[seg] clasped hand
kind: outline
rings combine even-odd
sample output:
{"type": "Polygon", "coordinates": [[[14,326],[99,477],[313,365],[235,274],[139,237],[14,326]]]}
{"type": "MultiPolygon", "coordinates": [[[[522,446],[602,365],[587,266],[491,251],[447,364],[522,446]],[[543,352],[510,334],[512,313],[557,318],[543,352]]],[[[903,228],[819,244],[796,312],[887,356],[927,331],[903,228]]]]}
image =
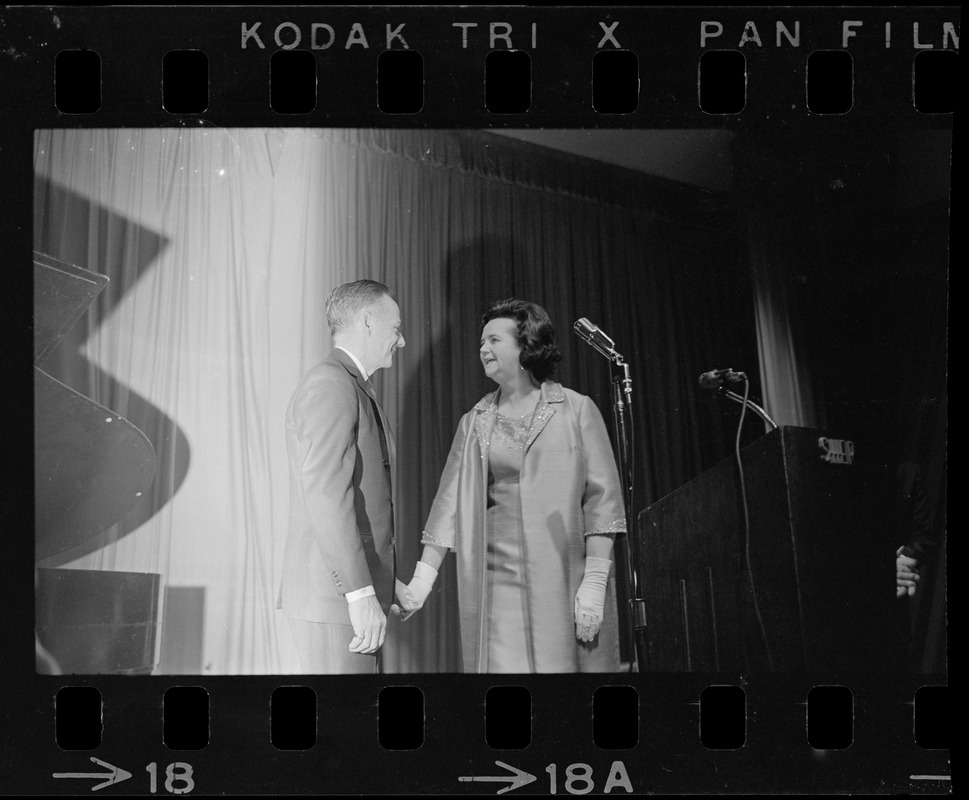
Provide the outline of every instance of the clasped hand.
{"type": "Polygon", "coordinates": [[[409,584],[403,584],[400,580],[396,580],[395,591],[399,604],[391,607],[393,611],[400,614],[402,621],[406,621],[411,616],[422,608],[432,589],[438,571],[421,560],[416,566],[415,573],[409,584]]]}
{"type": "Polygon", "coordinates": [[[394,582],[396,587],[395,591],[397,602],[391,606],[392,612],[400,616],[402,621],[406,621],[411,616],[422,607],[408,585],[398,579],[394,582]]]}

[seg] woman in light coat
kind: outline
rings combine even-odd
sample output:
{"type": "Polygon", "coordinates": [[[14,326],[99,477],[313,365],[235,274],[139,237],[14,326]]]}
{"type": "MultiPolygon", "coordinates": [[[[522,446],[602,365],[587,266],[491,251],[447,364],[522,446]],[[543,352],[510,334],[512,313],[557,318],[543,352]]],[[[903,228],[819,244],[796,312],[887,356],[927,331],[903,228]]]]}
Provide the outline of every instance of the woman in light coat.
{"type": "Polygon", "coordinates": [[[460,421],[422,537],[423,551],[410,584],[396,587],[405,618],[421,607],[429,595],[446,552],[456,551],[462,660],[464,672],[526,673],[610,672],[619,670],[619,636],[614,581],[610,575],[615,534],[626,531],[624,507],[616,463],[603,419],[593,400],[550,380],[560,355],[554,340],[554,327],[542,307],[518,299],[496,302],[484,315],[479,355],[485,373],[499,388],[482,399],[460,421]]]}

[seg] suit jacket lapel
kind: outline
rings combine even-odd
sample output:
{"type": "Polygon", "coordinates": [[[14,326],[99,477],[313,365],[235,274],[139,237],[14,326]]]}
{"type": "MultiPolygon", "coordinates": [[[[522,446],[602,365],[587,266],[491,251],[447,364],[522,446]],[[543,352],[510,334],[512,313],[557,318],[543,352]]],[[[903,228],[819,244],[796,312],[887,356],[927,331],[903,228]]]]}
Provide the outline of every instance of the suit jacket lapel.
{"type": "Polygon", "coordinates": [[[392,475],[395,467],[396,457],[396,450],[395,433],[379,402],[374,388],[372,382],[369,380],[362,383],[366,392],[369,396],[376,410],[384,434],[392,475]]]}
{"type": "MultiPolygon", "coordinates": [[[[348,372],[352,375],[363,392],[367,394],[375,409],[383,431],[392,477],[395,473],[396,455],[396,445],[394,431],[379,402],[371,380],[364,380],[357,366],[347,353],[338,348],[334,348],[331,355],[346,368],[348,372]]],[[[392,480],[392,487],[397,483],[392,480]]]]}

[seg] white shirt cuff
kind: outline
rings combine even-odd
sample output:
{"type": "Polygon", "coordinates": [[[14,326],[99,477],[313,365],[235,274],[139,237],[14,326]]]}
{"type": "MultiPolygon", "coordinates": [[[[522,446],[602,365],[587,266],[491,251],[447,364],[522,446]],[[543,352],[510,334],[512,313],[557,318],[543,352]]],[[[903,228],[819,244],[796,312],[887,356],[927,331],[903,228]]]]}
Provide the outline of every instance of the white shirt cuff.
{"type": "Polygon", "coordinates": [[[376,593],[373,585],[369,585],[360,589],[347,593],[345,597],[348,604],[357,600],[370,596],[374,596],[376,593]]]}

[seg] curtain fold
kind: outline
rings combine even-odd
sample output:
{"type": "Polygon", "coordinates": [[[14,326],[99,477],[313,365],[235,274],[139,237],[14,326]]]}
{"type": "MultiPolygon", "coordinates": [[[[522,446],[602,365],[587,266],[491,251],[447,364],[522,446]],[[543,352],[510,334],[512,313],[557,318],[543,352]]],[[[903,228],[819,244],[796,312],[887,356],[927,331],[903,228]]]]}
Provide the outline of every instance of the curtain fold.
{"type": "Polygon", "coordinates": [[[751,222],[750,263],[753,278],[759,361],[764,406],[778,425],[822,428],[826,425],[821,393],[812,380],[807,354],[799,344],[806,340],[799,328],[799,318],[792,296],[790,281],[809,264],[811,258],[819,258],[816,242],[807,237],[796,237],[796,230],[804,228],[804,221],[785,218],[761,222],[751,222]],[[798,241],[799,247],[791,247],[792,241],[798,241]]]}
{"type": "MultiPolygon", "coordinates": [[[[420,552],[419,538],[457,421],[491,387],[476,358],[481,314],[489,302],[512,295],[544,304],[556,324],[564,356],[559,377],[565,384],[594,398],[609,422],[611,380],[607,361],[570,334],[571,322],[583,315],[604,327],[633,367],[637,509],[674,490],[728,453],[732,412],[696,392],[696,374],[723,364],[752,371],[756,348],[740,231],[731,208],[702,193],[481,132],[266,129],[179,130],[42,130],[36,134],[35,247],[42,252],[109,276],[109,287],[53,355],[48,369],[54,376],[137,424],[154,443],[160,469],[150,497],[97,541],[54,560],[52,566],[160,572],[167,588],[197,588],[204,602],[198,671],[207,674],[285,673],[297,669],[289,629],[274,608],[288,518],[284,414],[290,394],[304,372],[323,358],[330,348],[322,304],[334,285],[367,276],[388,283],[400,303],[407,345],[374,382],[400,442],[399,572],[407,581],[420,552]]],[[[388,672],[457,670],[458,660],[454,576],[446,564],[437,592],[422,612],[403,625],[393,618],[383,661],[388,672]]],[[[163,642],[159,670],[184,662],[174,633],[163,642]]]]}

